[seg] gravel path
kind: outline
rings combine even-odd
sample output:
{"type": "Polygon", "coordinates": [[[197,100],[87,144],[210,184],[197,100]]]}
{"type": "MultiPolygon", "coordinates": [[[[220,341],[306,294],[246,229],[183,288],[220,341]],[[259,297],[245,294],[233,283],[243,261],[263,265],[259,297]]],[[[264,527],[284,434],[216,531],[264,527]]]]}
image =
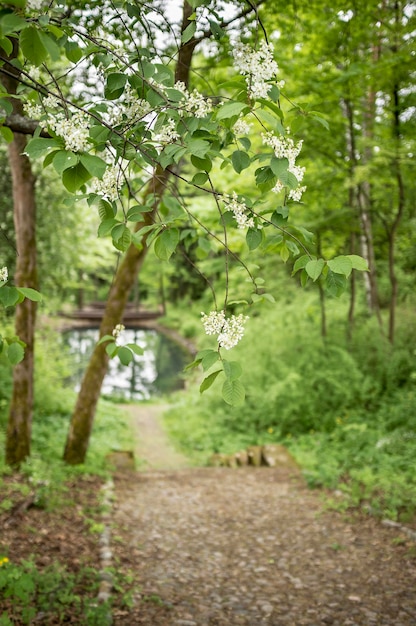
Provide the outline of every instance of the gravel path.
{"type": "MultiPolygon", "coordinates": [[[[178,626],[246,626],[269,625],[312,626],[326,624],[353,626],[416,626],[416,547],[395,529],[384,527],[373,519],[351,518],[332,512],[323,512],[319,494],[306,489],[300,478],[287,468],[184,468],[151,470],[117,475],[114,533],[124,541],[116,541],[113,547],[116,561],[124,573],[132,572],[136,580],[132,608],[115,610],[114,621],[115,625],[178,626]]],[[[152,456],[153,464],[163,468],[163,457],[171,467],[172,451],[166,438],[161,438],[159,460],[152,456]]],[[[146,406],[133,409],[134,418],[156,420],[154,433],[160,428],[158,409],[143,416],[146,406]]],[[[142,451],[147,446],[142,439],[142,451]]]]}

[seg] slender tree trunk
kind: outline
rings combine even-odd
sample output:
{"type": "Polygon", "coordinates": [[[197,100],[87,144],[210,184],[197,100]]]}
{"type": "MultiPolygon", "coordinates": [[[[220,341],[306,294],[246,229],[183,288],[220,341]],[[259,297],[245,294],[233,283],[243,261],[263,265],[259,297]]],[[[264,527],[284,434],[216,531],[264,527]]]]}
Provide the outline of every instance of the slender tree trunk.
{"type": "MultiPolygon", "coordinates": [[[[104,344],[96,344],[84,375],[71,421],[64,453],[64,460],[70,464],[84,463],[87,451],[97,404],[100,396],[102,383],[106,374],[109,360],[104,344]]],[[[148,249],[145,236],[143,246],[140,250],[134,246],[130,246],[120,265],[115,277],[110,291],[100,327],[100,337],[106,334],[111,334],[115,326],[121,322],[128,297],[143,263],[148,249]]],[[[153,212],[145,214],[146,221],[137,225],[137,229],[149,224],[154,220],[159,200],[163,194],[168,177],[168,172],[158,170],[149,184],[146,195],[155,194],[155,206],[153,212]]]]}
{"type": "MultiPolygon", "coordinates": [[[[94,418],[103,380],[107,370],[109,358],[105,350],[105,344],[96,345],[84,376],[71,421],[64,452],[64,461],[70,464],[79,464],[85,461],[94,418]]],[[[116,324],[120,323],[129,296],[145,258],[148,249],[145,236],[142,249],[138,250],[135,246],[131,245],[119,267],[109,294],[100,329],[100,336],[111,333],[116,324]]],[[[153,212],[145,214],[145,223],[137,224],[137,230],[143,226],[154,221],[158,204],[164,192],[170,173],[158,167],[147,188],[146,195],[155,194],[155,204],[153,212]]],[[[180,47],[174,79],[188,85],[193,52],[197,41],[193,39],[180,47]]],[[[193,10],[187,2],[184,2],[183,12],[182,33],[187,26],[193,10]]]]}
{"type": "MultiPolygon", "coordinates": [[[[15,333],[25,344],[25,358],[13,368],[13,389],[6,438],[6,463],[12,466],[19,466],[24,459],[30,455],[31,433],[34,389],[34,338],[37,303],[27,299],[16,306],[15,319],[15,333]]],[[[37,288],[36,249],[36,224],[35,181],[28,158],[23,154],[26,146],[26,135],[15,132],[13,141],[8,145],[8,152],[12,177],[14,222],[15,228],[17,256],[15,279],[15,286],[37,288]]],[[[13,69],[15,77],[3,75],[0,79],[9,94],[16,93],[19,75],[18,67],[13,69]]],[[[14,115],[24,117],[20,100],[12,99],[14,115]]],[[[16,58],[18,53],[18,45],[15,40],[10,59],[16,58]]]]}
{"type": "Polygon", "coordinates": [[[393,120],[393,131],[395,136],[396,148],[396,154],[394,164],[395,173],[397,188],[397,209],[392,223],[387,230],[388,234],[388,256],[389,278],[391,287],[391,291],[389,307],[389,320],[388,337],[390,342],[394,344],[395,328],[395,317],[397,304],[398,288],[398,283],[395,268],[395,245],[396,233],[403,216],[405,203],[405,192],[400,162],[399,146],[400,140],[399,93],[399,87],[395,84],[393,96],[394,105],[393,120]]]}
{"type": "MultiPolygon", "coordinates": [[[[371,191],[369,183],[362,183],[353,187],[353,193],[350,192],[350,201],[352,205],[358,212],[358,216],[360,228],[360,253],[367,261],[370,272],[365,272],[363,276],[368,310],[377,316],[380,326],[382,325],[379,306],[377,280],[373,240],[373,232],[371,214],[370,210],[371,206],[370,197],[371,191]]],[[[352,185],[357,163],[357,153],[354,124],[354,113],[352,104],[347,96],[341,102],[341,107],[345,118],[347,122],[347,129],[346,138],[347,150],[350,161],[350,176],[352,185]]],[[[368,129],[364,131],[368,137],[371,111],[367,110],[365,114],[366,121],[364,125],[368,129]]],[[[372,104],[371,97],[366,105],[371,108],[372,104]]]]}
{"type": "MultiPolygon", "coordinates": [[[[393,115],[392,133],[395,146],[394,168],[397,187],[397,209],[392,223],[388,231],[389,255],[389,276],[391,288],[391,292],[389,308],[389,319],[388,336],[389,340],[393,345],[395,334],[395,322],[398,292],[398,283],[395,268],[395,244],[396,234],[404,213],[405,201],[405,191],[401,168],[400,153],[401,133],[400,108],[400,85],[395,80],[392,91],[393,115]]],[[[396,25],[399,25],[402,19],[400,4],[396,1],[394,7],[396,25]]],[[[392,47],[393,54],[397,54],[399,47],[396,41],[392,47]]]]}
{"type": "MultiPolygon", "coordinates": [[[[347,340],[349,343],[352,339],[354,324],[355,309],[356,299],[356,278],[354,270],[351,275],[350,282],[350,298],[348,314],[347,329],[347,340]]],[[[355,246],[356,234],[352,231],[350,238],[350,253],[355,255],[355,246]]]]}

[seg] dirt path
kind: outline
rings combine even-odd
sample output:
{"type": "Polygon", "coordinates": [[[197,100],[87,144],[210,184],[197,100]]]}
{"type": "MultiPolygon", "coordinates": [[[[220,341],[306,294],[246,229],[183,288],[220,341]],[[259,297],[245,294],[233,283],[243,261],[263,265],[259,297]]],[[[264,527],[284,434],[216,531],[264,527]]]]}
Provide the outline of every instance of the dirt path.
{"type": "Polygon", "coordinates": [[[416,626],[416,547],[394,529],[386,527],[371,519],[354,519],[332,512],[323,512],[319,495],[305,488],[300,478],[287,469],[251,468],[183,468],[184,458],[176,455],[156,420],[160,410],[144,406],[131,410],[140,428],[141,442],[138,449],[146,456],[149,465],[170,468],[120,475],[116,479],[115,533],[124,540],[114,542],[115,559],[124,573],[134,572],[133,607],[114,610],[114,625],[127,626],[249,626],[266,625],[313,626],[329,624],[347,626],[416,626]],[[182,469],[174,469],[176,458],[182,469]]]}
{"type": "Polygon", "coordinates": [[[134,448],[136,458],[139,465],[140,471],[152,469],[178,469],[189,466],[189,461],[185,457],[175,450],[164,429],[163,429],[161,417],[163,413],[167,408],[167,405],[160,403],[143,403],[123,406],[131,414],[133,429],[136,435],[136,440],[134,448]]]}

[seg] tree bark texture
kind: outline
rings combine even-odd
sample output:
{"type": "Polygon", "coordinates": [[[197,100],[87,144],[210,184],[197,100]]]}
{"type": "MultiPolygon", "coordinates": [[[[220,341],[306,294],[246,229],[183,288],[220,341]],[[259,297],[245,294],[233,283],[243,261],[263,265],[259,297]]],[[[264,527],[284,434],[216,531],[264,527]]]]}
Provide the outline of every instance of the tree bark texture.
{"type": "MultiPolygon", "coordinates": [[[[84,375],[74,411],[72,416],[64,452],[64,461],[69,464],[80,464],[85,461],[97,405],[101,391],[101,387],[107,370],[109,358],[105,350],[105,344],[96,345],[84,375]]],[[[129,295],[136,281],[148,249],[145,236],[143,240],[143,246],[140,250],[131,245],[123,259],[116,274],[109,294],[100,329],[100,336],[111,333],[115,326],[121,322],[126,303],[129,295]]],[[[144,222],[136,225],[136,230],[155,221],[157,208],[166,187],[171,172],[157,167],[153,177],[149,183],[144,195],[155,194],[155,204],[153,212],[145,214],[146,218],[144,222]]],[[[179,49],[175,75],[175,80],[188,85],[193,52],[197,43],[196,39],[192,39],[179,49]]],[[[193,11],[189,4],[185,1],[183,10],[182,33],[189,23],[189,18],[193,11]]]]}
{"type": "MultiPolygon", "coordinates": [[[[6,463],[12,466],[18,466],[30,453],[34,389],[34,338],[37,303],[27,299],[16,306],[15,319],[15,333],[26,344],[24,359],[13,368],[13,388],[6,439],[6,463]]],[[[15,286],[37,288],[36,247],[36,221],[35,180],[29,159],[23,154],[26,146],[26,133],[15,132],[13,141],[8,145],[8,151],[12,180],[12,188],[17,257],[15,277],[15,286]]],[[[1,83],[9,94],[16,94],[19,78],[19,69],[10,64],[8,74],[0,72],[1,83]]],[[[11,98],[14,117],[24,119],[21,101],[11,98]]],[[[18,54],[18,45],[15,39],[10,59],[16,58],[18,54]]]]}
{"type": "MultiPolygon", "coordinates": [[[[12,466],[18,466],[30,453],[31,434],[34,388],[34,339],[37,303],[27,299],[17,305],[15,315],[15,333],[26,344],[24,359],[13,368],[13,388],[6,439],[6,463],[12,466]]],[[[36,254],[36,238],[35,181],[28,158],[23,155],[26,144],[26,136],[17,133],[8,149],[13,185],[14,220],[16,236],[17,260],[15,278],[15,286],[37,288],[36,254]]]]}

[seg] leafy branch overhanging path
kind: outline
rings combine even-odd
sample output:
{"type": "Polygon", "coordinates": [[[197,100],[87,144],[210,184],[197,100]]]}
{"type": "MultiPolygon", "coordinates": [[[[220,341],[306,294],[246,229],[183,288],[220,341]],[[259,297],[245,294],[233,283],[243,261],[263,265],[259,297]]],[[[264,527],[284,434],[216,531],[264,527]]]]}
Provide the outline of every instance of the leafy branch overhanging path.
{"type": "Polygon", "coordinates": [[[260,624],[302,626],[321,624],[348,625],[410,626],[416,624],[416,556],[413,544],[373,519],[324,511],[319,494],[306,488],[300,476],[287,468],[187,468],[187,461],[173,449],[161,426],[160,417],[164,406],[143,404],[128,407],[141,436],[137,450],[146,461],[138,472],[118,473],[115,482],[114,532],[124,540],[114,542],[113,551],[123,573],[134,572],[136,580],[133,608],[115,610],[114,623],[119,625],[176,626],[252,626],[260,624]]]}

